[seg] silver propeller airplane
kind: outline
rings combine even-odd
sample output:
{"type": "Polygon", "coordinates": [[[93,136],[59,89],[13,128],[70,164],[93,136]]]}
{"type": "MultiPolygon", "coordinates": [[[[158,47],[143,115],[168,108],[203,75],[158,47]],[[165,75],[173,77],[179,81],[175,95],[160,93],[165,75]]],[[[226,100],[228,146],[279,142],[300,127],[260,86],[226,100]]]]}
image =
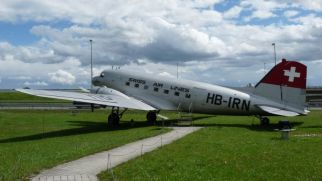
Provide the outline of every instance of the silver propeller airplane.
{"type": "Polygon", "coordinates": [[[148,111],[147,116],[147,121],[152,123],[156,121],[157,115],[161,110],[165,110],[218,115],[254,115],[259,117],[262,124],[269,124],[269,119],[264,116],[273,115],[289,116],[306,115],[308,112],[305,105],[306,91],[306,85],[307,69],[305,65],[295,61],[288,61],[284,59],[269,71],[255,87],[247,90],[239,90],[200,82],[185,80],[180,80],[156,76],[140,74],[122,70],[105,70],[98,76],[93,78],[92,84],[96,86],[88,93],[24,89],[17,89],[17,91],[37,96],[60,99],[96,104],[112,107],[112,111],[108,117],[108,126],[117,126],[123,113],[119,108],[143,110],[148,111]]]}

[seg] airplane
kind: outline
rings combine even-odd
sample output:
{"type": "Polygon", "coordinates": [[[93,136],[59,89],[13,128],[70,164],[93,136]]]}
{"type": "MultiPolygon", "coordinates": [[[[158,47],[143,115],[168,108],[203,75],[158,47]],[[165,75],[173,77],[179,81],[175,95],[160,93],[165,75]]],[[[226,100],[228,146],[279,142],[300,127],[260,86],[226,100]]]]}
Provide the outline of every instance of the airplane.
{"type": "Polygon", "coordinates": [[[95,104],[112,107],[111,112],[108,117],[108,126],[118,126],[120,118],[127,109],[134,109],[147,111],[146,119],[150,123],[155,123],[158,113],[165,110],[172,111],[177,111],[193,113],[200,113],[216,115],[251,115],[259,118],[262,125],[269,125],[269,120],[266,116],[276,115],[283,116],[292,116],[305,115],[309,112],[306,108],[306,87],[307,67],[300,62],[283,59],[276,65],[253,87],[247,90],[240,90],[201,82],[170,78],[154,75],[147,75],[120,69],[114,70],[104,70],[99,76],[93,77],[92,82],[94,88],[87,93],[43,90],[21,89],[16,90],[23,93],[43,97],[61,99],[95,104]],[[120,112],[120,108],[125,109],[120,112]]]}

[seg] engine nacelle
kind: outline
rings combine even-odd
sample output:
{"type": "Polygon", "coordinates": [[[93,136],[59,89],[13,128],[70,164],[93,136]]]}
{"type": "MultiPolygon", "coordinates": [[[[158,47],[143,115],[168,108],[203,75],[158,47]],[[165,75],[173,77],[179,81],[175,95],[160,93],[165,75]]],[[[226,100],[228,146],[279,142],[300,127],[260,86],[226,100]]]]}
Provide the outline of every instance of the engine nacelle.
{"type": "Polygon", "coordinates": [[[124,94],[119,91],[109,88],[104,86],[105,87],[94,87],[93,90],[92,88],[90,92],[94,94],[101,94],[114,95],[121,96],[126,98],[130,98],[128,96],[124,94]]]}

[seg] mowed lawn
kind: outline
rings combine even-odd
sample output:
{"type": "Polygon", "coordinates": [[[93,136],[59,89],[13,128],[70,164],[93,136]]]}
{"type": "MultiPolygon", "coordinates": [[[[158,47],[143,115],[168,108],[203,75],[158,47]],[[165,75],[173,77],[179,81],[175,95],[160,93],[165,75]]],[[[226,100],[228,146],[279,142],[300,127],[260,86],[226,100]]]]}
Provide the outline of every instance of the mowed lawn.
{"type": "Polygon", "coordinates": [[[251,117],[227,116],[217,116],[194,121],[196,125],[203,126],[204,128],[181,139],[171,144],[114,168],[110,171],[106,171],[100,174],[101,180],[212,180],[322,180],[322,111],[313,111],[307,116],[303,116],[288,118],[296,129],[291,135],[289,140],[280,140],[280,133],[272,130],[277,127],[277,121],[285,118],[280,117],[271,117],[271,122],[274,124],[268,128],[261,128],[258,124],[258,119],[251,117]]]}
{"type": "Polygon", "coordinates": [[[145,112],[128,111],[124,116],[119,129],[107,129],[106,121],[109,110],[99,110],[92,113],[88,110],[84,110],[74,115],[70,111],[38,110],[8,110],[0,110],[0,180],[10,181],[13,180],[27,180],[31,174],[36,173],[45,168],[49,168],[61,163],[79,158],[86,155],[109,149],[137,140],[167,132],[169,129],[152,126],[148,126],[145,122],[145,112]],[[134,124],[129,123],[132,117],[134,120],[134,124]]]}
{"type": "Polygon", "coordinates": [[[71,101],[56,99],[47,98],[35,96],[27,94],[26,94],[19,92],[0,92],[0,104],[1,102],[6,103],[13,103],[17,102],[24,103],[24,102],[29,103],[36,103],[49,102],[54,103],[52,102],[63,103],[70,103],[71,101]]]}

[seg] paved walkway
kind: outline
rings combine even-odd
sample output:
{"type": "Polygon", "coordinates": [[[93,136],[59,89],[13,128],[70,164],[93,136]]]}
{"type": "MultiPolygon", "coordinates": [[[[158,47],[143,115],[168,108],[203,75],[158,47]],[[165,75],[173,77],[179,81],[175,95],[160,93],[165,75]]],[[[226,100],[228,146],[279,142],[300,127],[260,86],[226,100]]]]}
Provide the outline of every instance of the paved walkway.
{"type": "Polygon", "coordinates": [[[201,128],[199,127],[172,127],[173,131],[157,136],[141,140],[131,143],[125,145],[111,150],[102,152],[92,155],[81,158],[77,160],[66,163],[47,170],[42,171],[40,174],[31,179],[33,181],[96,181],[99,179],[95,176],[103,171],[114,167],[120,164],[143,154],[151,151],[157,148],[170,143],[191,133],[201,128]]]}

